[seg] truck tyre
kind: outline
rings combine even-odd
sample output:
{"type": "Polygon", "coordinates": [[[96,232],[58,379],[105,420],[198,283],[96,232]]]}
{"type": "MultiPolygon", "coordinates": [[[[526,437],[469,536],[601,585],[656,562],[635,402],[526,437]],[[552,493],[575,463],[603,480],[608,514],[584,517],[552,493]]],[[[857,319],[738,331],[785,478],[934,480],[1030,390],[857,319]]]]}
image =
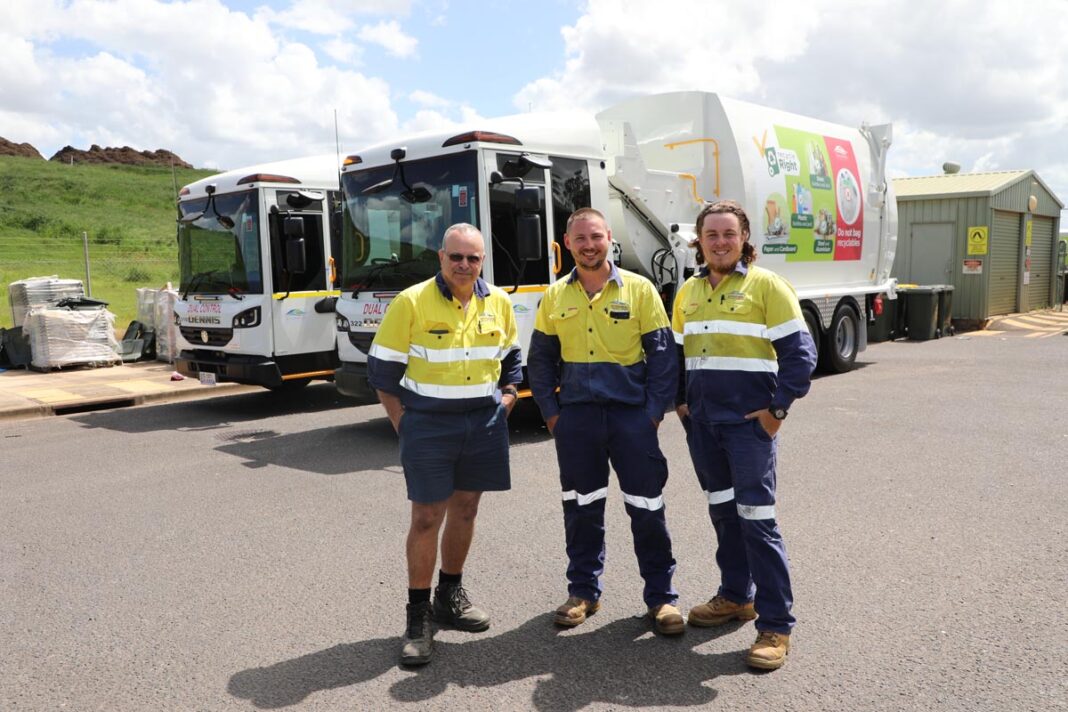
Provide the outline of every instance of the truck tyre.
{"type": "Polygon", "coordinates": [[[812,337],[818,358],[822,350],[821,346],[822,338],[819,326],[819,320],[812,310],[808,309],[803,309],[804,318],[808,331],[812,337]]]}
{"type": "Polygon", "coordinates": [[[824,370],[833,373],[843,373],[851,370],[854,366],[859,347],[859,320],[857,314],[850,306],[840,305],[835,312],[820,351],[820,356],[824,370]]]}

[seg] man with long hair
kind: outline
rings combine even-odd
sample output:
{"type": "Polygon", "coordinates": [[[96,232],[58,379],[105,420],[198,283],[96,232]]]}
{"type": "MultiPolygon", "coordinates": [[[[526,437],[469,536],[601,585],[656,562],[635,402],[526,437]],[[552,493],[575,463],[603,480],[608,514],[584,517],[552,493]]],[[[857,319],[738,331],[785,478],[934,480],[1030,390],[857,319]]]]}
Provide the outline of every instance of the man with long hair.
{"type": "Polygon", "coordinates": [[[752,264],[756,258],[746,212],[735,201],[721,201],[705,207],[696,219],[698,272],[681,287],[674,304],[672,326],[684,368],[676,400],[676,410],[684,426],[696,473],[708,502],[710,516],[718,541],[716,559],[722,575],[718,592],[712,599],[689,610],[688,624],[703,627],[756,618],[757,639],[748,652],[746,663],[758,669],[776,669],[784,663],[795,620],[791,613],[792,595],[786,550],[775,517],[777,434],[792,402],[807,393],[817,354],[793,288],[781,276],[752,264]]]}

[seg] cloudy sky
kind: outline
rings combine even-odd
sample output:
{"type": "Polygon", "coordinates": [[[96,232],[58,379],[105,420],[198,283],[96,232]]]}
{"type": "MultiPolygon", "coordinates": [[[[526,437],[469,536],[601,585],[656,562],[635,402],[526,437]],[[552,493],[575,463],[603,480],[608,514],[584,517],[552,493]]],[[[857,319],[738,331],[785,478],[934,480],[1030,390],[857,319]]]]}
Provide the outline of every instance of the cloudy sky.
{"type": "Polygon", "coordinates": [[[522,1],[405,0],[1,0],[0,5],[0,137],[33,144],[46,158],[67,144],[83,149],[92,144],[170,149],[197,166],[228,167],[333,150],[336,109],[343,152],[402,132],[440,127],[480,117],[559,108],[600,109],[628,96],[677,89],[702,89],[840,123],[893,121],[896,135],[889,162],[893,175],[932,175],[948,159],[974,171],[1032,168],[1068,203],[1068,47],[1068,0],[1030,0],[1024,3],[980,3],[969,0],[657,0],[522,1]]]}

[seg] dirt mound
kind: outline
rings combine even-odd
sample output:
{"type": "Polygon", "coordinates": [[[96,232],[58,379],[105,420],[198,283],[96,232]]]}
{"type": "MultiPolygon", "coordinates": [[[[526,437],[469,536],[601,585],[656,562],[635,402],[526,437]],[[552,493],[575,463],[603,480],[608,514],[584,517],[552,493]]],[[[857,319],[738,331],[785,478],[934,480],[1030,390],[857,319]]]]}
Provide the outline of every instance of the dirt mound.
{"type": "Polygon", "coordinates": [[[35,147],[28,143],[16,144],[0,136],[0,156],[15,156],[31,158],[43,159],[43,156],[39,153],[35,147]]]}
{"type": "Polygon", "coordinates": [[[100,164],[117,164],[170,167],[173,163],[174,167],[193,168],[191,164],[184,161],[174,153],[163,149],[159,149],[155,151],[139,151],[127,146],[102,148],[94,143],[87,152],[67,146],[60,150],[48,160],[65,163],[100,164]]]}

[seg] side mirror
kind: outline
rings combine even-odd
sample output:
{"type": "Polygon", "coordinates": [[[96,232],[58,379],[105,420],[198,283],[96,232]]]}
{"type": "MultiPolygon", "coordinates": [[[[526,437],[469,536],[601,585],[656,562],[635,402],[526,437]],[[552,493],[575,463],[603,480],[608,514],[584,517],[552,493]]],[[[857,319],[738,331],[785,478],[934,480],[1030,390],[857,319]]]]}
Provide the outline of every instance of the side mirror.
{"type": "Polygon", "coordinates": [[[284,220],[283,230],[284,234],[287,238],[304,238],[304,222],[302,218],[298,217],[286,217],[284,220]]]}
{"type": "Polygon", "coordinates": [[[287,271],[292,274],[305,272],[307,267],[306,262],[306,254],[305,241],[303,237],[291,238],[286,240],[286,257],[287,271]]]}
{"type": "Polygon", "coordinates": [[[515,201],[516,209],[521,213],[540,213],[542,210],[542,202],[540,189],[536,187],[520,187],[515,194],[515,201]]]}
{"type": "Polygon", "coordinates": [[[522,261],[537,261],[542,259],[543,251],[543,242],[540,215],[536,214],[522,214],[517,217],[516,231],[517,243],[517,258],[522,261]]]}

